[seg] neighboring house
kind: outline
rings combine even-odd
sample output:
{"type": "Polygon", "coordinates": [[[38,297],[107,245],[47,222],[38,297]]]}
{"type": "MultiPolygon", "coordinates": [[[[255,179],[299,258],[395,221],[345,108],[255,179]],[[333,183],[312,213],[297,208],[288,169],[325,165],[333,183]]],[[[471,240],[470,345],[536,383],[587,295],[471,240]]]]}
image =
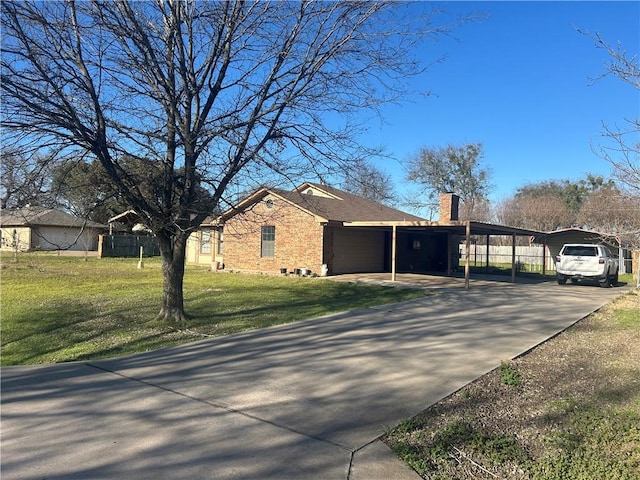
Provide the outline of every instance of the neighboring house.
{"type": "Polygon", "coordinates": [[[49,251],[55,250],[96,251],[98,242],[98,235],[108,228],[104,225],[79,218],[59,210],[36,207],[26,207],[19,209],[2,210],[0,214],[0,241],[2,250],[32,251],[37,250],[49,251]]]}
{"type": "Polygon", "coordinates": [[[206,265],[211,265],[212,270],[216,270],[223,267],[223,257],[224,249],[223,245],[224,237],[222,226],[217,225],[217,220],[213,217],[207,217],[202,224],[202,226],[188,238],[186,250],[186,261],[190,263],[194,263],[206,265]]]}

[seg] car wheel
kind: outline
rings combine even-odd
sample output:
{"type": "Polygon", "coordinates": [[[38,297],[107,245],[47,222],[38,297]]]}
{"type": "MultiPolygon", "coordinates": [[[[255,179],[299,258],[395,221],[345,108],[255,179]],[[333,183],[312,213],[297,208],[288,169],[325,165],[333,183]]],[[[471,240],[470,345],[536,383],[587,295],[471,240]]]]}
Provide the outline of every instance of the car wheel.
{"type": "Polygon", "coordinates": [[[567,281],[568,280],[564,277],[557,276],[557,283],[560,285],[565,285],[567,281]]]}
{"type": "Polygon", "coordinates": [[[599,283],[600,287],[607,288],[611,285],[610,277],[608,274],[604,279],[600,280],[599,279],[599,283]]]}

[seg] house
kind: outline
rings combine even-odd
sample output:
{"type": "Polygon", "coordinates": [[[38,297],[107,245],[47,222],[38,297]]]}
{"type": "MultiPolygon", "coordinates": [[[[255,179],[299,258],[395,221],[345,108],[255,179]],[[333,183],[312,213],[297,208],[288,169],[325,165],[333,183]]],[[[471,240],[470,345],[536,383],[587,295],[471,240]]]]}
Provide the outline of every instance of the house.
{"type": "MultiPolygon", "coordinates": [[[[389,272],[393,281],[396,273],[445,273],[449,275],[459,267],[460,256],[458,246],[463,239],[468,246],[471,235],[509,235],[515,241],[516,235],[529,237],[540,232],[518,228],[457,219],[459,196],[449,193],[440,194],[440,218],[436,223],[326,185],[307,182],[290,191],[272,188],[261,188],[216,219],[202,225],[201,229],[190,237],[186,261],[204,264],[223,265],[227,270],[271,273],[305,271],[322,275],[368,272],[389,272]]],[[[465,268],[465,278],[468,282],[469,269],[465,268]]]]}
{"type": "Polygon", "coordinates": [[[318,274],[334,274],[360,272],[382,272],[390,270],[390,232],[379,228],[345,226],[351,222],[420,222],[421,218],[361,197],[327,186],[308,182],[291,191],[262,188],[235,207],[222,215],[221,222],[224,226],[224,263],[226,268],[236,270],[269,272],[290,271],[305,269],[318,274]]]}
{"type": "Polygon", "coordinates": [[[11,209],[3,210],[0,215],[0,242],[2,250],[32,251],[37,250],[49,251],[54,250],[93,251],[97,248],[99,233],[107,229],[106,225],[79,218],[62,211],[53,209],[29,206],[19,209],[11,209]]]}
{"type": "MultiPolygon", "coordinates": [[[[187,261],[204,264],[214,262],[230,270],[276,273],[283,271],[292,272],[303,269],[316,274],[330,274],[391,271],[391,228],[380,228],[395,222],[410,224],[425,222],[422,218],[329,186],[307,182],[291,191],[271,188],[261,188],[234,207],[192,235],[187,254],[187,261]]],[[[448,263],[442,252],[447,252],[447,233],[426,235],[421,232],[404,231],[397,238],[400,253],[398,265],[400,271],[445,271],[448,263]]]]}

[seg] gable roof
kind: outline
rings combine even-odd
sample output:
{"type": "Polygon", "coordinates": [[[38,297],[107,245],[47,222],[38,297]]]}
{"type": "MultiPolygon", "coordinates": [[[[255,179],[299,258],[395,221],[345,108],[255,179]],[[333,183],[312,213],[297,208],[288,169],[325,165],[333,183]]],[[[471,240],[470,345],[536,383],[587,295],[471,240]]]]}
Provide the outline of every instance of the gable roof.
{"type": "MultiPolygon", "coordinates": [[[[592,230],[576,227],[570,227],[544,233],[547,239],[548,244],[555,243],[561,245],[564,243],[604,243],[623,245],[627,243],[618,234],[592,230]]],[[[536,236],[534,239],[535,242],[541,243],[542,236],[536,236]]]]}
{"type": "Polygon", "coordinates": [[[132,223],[137,221],[141,218],[135,210],[131,209],[124,212],[114,216],[108,219],[108,223],[123,222],[130,222],[132,223]]]}
{"type": "Polygon", "coordinates": [[[5,227],[51,226],[70,227],[108,228],[102,224],[82,219],[59,210],[36,207],[26,207],[19,209],[2,210],[0,214],[0,226],[5,227]]]}
{"type": "Polygon", "coordinates": [[[423,218],[395,209],[366,198],[346,192],[330,186],[306,182],[291,191],[277,189],[261,188],[234,207],[223,214],[222,219],[228,219],[271,194],[317,217],[319,221],[330,222],[377,221],[383,222],[404,221],[423,221],[423,218]]]}

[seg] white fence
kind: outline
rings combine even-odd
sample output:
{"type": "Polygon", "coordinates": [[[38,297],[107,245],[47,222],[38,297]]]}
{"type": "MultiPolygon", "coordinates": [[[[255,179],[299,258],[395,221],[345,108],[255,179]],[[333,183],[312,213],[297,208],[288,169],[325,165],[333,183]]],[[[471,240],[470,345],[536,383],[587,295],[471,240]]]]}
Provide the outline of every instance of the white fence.
{"type": "MultiPolygon", "coordinates": [[[[515,253],[515,257],[516,265],[528,271],[542,271],[543,262],[546,262],[546,271],[555,271],[555,265],[554,260],[549,255],[542,245],[530,245],[528,246],[516,246],[515,253]]],[[[512,258],[512,246],[503,246],[489,245],[489,264],[511,264],[512,258]]],[[[477,266],[486,265],[487,261],[487,245],[470,244],[470,260],[471,264],[477,266]]],[[[465,250],[464,243],[460,247],[461,260],[464,260],[465,250]]]]}

